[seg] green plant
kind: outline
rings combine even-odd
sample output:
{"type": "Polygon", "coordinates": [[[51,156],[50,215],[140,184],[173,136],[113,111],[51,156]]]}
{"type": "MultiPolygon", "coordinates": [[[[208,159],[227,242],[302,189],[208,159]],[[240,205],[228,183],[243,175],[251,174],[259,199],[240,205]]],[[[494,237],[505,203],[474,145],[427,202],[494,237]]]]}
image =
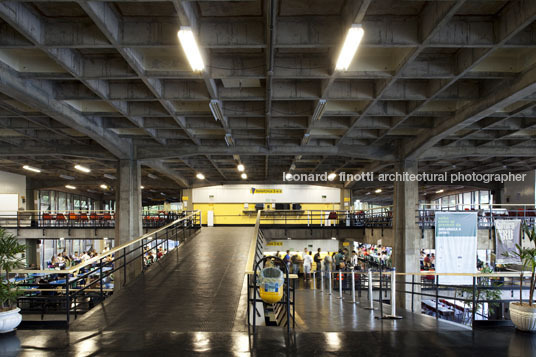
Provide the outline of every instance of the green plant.
{"type": "MultiPolygon", "coordinates": [[[[511,256],[519,258],[522,264],[523,270],[530,268],[531,272],[529,295],[529,306],[533,306],[533,301],[536,284],[536,248],[524,248],[520,245],[516,243],[516,251],[512,252],[506,252],[502,254],[506,257],[511,256]]],[[[531,230],[527,225],[523,225],[523,232],[527,237],[531,243],[536,243],[536,231],[534,227],[531,230]]],[[[522,306],[522,297],[523,277],[523,273],[521,273],[520,284],[520,303],[522,306]]]]}
{"type": "MultiPolygon", "coordinates": [[[[501,292],[499,288],[502,286],[492,279],[488,277],[479,277],[479,284],[483,289],[480,288],[476,289],[476,312],[480,309],[482,305],[479,301],[492,301],[501,299],[501,292]]],[[[472,310],[473,291],[473,287],[468,287],[456,291],[456,296],[462,297],[467,296],[464,300],[464,305],[469,306],[472,310]]],[[[496,308],[501,305],[497,302],[488,302],[489,310],[490,315],[496,308]]],[[[493,269],[487,266],[486,266],[481,269],[480,273],[484,274],[488,274],[493,273],[493,269]]]]}
{"type": "Polygon", "coordinates": [[[9,281],[9,272],[23,266],[23,259],[17,256],[25,251],[25,245],[19,243],[19,241],[13,235],[8,233],[2,228],[0,228],[0,270],[4,275],[0,282],[0,308],[2,311],[11,310],[16,302],[17,297],[19,293],[18,289],[15,284],[9,281]]]}

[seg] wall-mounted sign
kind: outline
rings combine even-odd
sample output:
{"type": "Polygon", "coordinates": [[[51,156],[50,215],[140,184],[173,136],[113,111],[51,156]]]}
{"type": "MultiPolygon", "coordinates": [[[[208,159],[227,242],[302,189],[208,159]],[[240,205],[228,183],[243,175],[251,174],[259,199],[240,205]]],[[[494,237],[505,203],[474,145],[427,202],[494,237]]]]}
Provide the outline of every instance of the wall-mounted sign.
{"type": "Polygon", "coordinates": [[[348,242],[343,242],[343,246],[345,246],[345,247],[350,245],[350,243],[348,242]]]}
{"type": "Polygon", "coordinates": [[[267,246],[282,246],[283,244],[282,242],[270,241],[271,242],[267,242],[267,246]]]}
{"type": "Polygon", "coordinates": [[[344,202],[350,202],[350,197],[344,197],[344,202]]]}
{"type": "Polygon", "coordinates": [[[282,189],[261,189],[251,188],[251,194],[280,194],[282,193],[282,189]]]}
{"type": "Polygon", "coordinates": [[[182,196],[182,201],[188,201],[189,197],[187,196],[182,196]]]}

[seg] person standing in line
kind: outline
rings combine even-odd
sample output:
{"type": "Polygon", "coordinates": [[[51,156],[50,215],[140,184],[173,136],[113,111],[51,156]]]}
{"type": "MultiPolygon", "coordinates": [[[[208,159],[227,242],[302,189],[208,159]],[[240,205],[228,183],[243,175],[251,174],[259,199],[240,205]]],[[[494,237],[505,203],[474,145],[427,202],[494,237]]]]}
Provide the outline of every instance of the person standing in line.
{"type": "Polygon", "coordinates": [[[292,255],[291,259],[292,267],[292,273],[298,275],[299,275],[299,257],[297,253],[293,255],[292,255]]]}
{"type": "Polygon", "coordinates": [[[318,274],[320,274],[322,269],[322,259],[320,254],[321,250],[321,248],[318,248],[317,252],[314,256],[314,261],[316,264],[316,270],[318,274]]]}
{"type": "Polygon", "coordinates": [[[313,259],[311,255],[311,252],[308,252],[308,254],[305,254],[303,259],[304,273],[304,281],[305,281],[309,280],[313,259]]]}
{"type": "Polygon", "coordinates": [[[331,273],[332,259],[328,251],[328,253],[324,258],[324,267],[325,277],[328,278],[330,273],[331,273]]]}
{"type": "Polygon", "coordinates": [[[290,260],[291,260],[290,256],[290,252],[291,251],[287,250],[285,255],[283,259],[284,262],[287,268],[290,274],[290,260]]]}

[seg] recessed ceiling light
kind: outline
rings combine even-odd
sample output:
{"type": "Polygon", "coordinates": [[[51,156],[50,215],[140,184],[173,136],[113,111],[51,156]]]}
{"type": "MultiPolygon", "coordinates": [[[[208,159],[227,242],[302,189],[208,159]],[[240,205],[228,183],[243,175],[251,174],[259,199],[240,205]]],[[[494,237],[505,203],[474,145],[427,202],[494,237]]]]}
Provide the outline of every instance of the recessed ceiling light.
{"type": "Polygon", "coordinates": [[[336,70],[342,71],[346,71],[348,69],[364,35],[364,31],[361,25],[353,24],[348,31],[342,48],[337,60],[336,65],[336,70]]]}
{"type": "Polygon", "coordinates": [[[143,189],[146,188],[142,185],[141,187],[140,185],[140,189],[143,189]]]}
{"type": "Polygon", "coordinates": [[[204,180],[205,178],[205,176],[201,173],[197,173],[196,177],[201,180],[204,180]]]}
{"type": "Polygon", "coordinates": [[[104,189],[108,189],[108,186],[106,184],[102,184],[101,183],[100,188],[104,189]]]}
{"type": "Polygon", "coordinates": [[[376,188],[375,193],[381,193],[382,191],[382,189],[377,189],[376,188]]]}
{"type": "Polygon", "coordinates": [[[241,176],[242,179],[247,179],[247,174],[246,173],[242,173],[241,176]]]}
{"type": "Polygon", "coordinates": [[[195,38],[191,28],[187,26],[182,26],[178,32],[178,37],[185,54],[189,63],[191,67],[194,72],[203,71],[205,67],[204,62],[195,38]]]}
{"type": "Polygon", "coordinates": [[[23,168],[23,169],[34,172],[39,173],[41,172],[41,170],[37,168],[32,167],[28,165],[24,165],[23,168]]]}
{"type": "Polygon", "coordinates": [[[74,166],[75,169],[82,172],[87,173],[91,172],[92,171],[88,168],[84,166],[78,164],[74,166]]]}
{"type": "Polygon", "coordinates": [[[445,190],[441,189],[435,192],[437,194],[445,192],[443,191],[445,190]]]}
{"type": "Polygon", "coordinates": [[[245,166],[243,164],[239,164],[237,167],[237,170],[241,172],[243,172],[245,170],[245,166]]]}
{"type": "Polygon", "coordinates": [[[114,180],[116,179],[116,176],[109,174],[104,174],[103,177],[114,180]]]}
{"type": "Polygon", "coordinates": [[[65,188],[73,190],[77,188],[76,187],[71,185],[65,185],[65,188]]]}
{"type": "Polygon", "coordinates": [[[335,237],[330,238],[333,240],[334,240],[338,239],[335,237]]]}

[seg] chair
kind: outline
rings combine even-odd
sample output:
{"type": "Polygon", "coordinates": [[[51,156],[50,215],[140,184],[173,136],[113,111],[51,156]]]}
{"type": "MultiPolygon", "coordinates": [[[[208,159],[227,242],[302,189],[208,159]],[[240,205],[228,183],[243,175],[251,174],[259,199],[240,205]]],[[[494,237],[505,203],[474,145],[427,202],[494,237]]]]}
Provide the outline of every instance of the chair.
{"type": "Polygon", "coordinates": [[[87,214],[85,213],[81,213],[79,216],[80,221],[82,225],[84,225],[89,222],[89,219],[87,214]]]}
{"type": "Polygon", "coordinates": [[[76,223],[79,223],[80,219],[80,215],[71,212],[71,213],[68,214],[69,222],[72,225],[76,223]]]}
{"type": "Polygon", "coordinates": [[[62,226],[66,225],[67,220],[66,219],[65,215],[61,213],[58,213],[56,216],[56,223],[58,226],[62,226]]]}

